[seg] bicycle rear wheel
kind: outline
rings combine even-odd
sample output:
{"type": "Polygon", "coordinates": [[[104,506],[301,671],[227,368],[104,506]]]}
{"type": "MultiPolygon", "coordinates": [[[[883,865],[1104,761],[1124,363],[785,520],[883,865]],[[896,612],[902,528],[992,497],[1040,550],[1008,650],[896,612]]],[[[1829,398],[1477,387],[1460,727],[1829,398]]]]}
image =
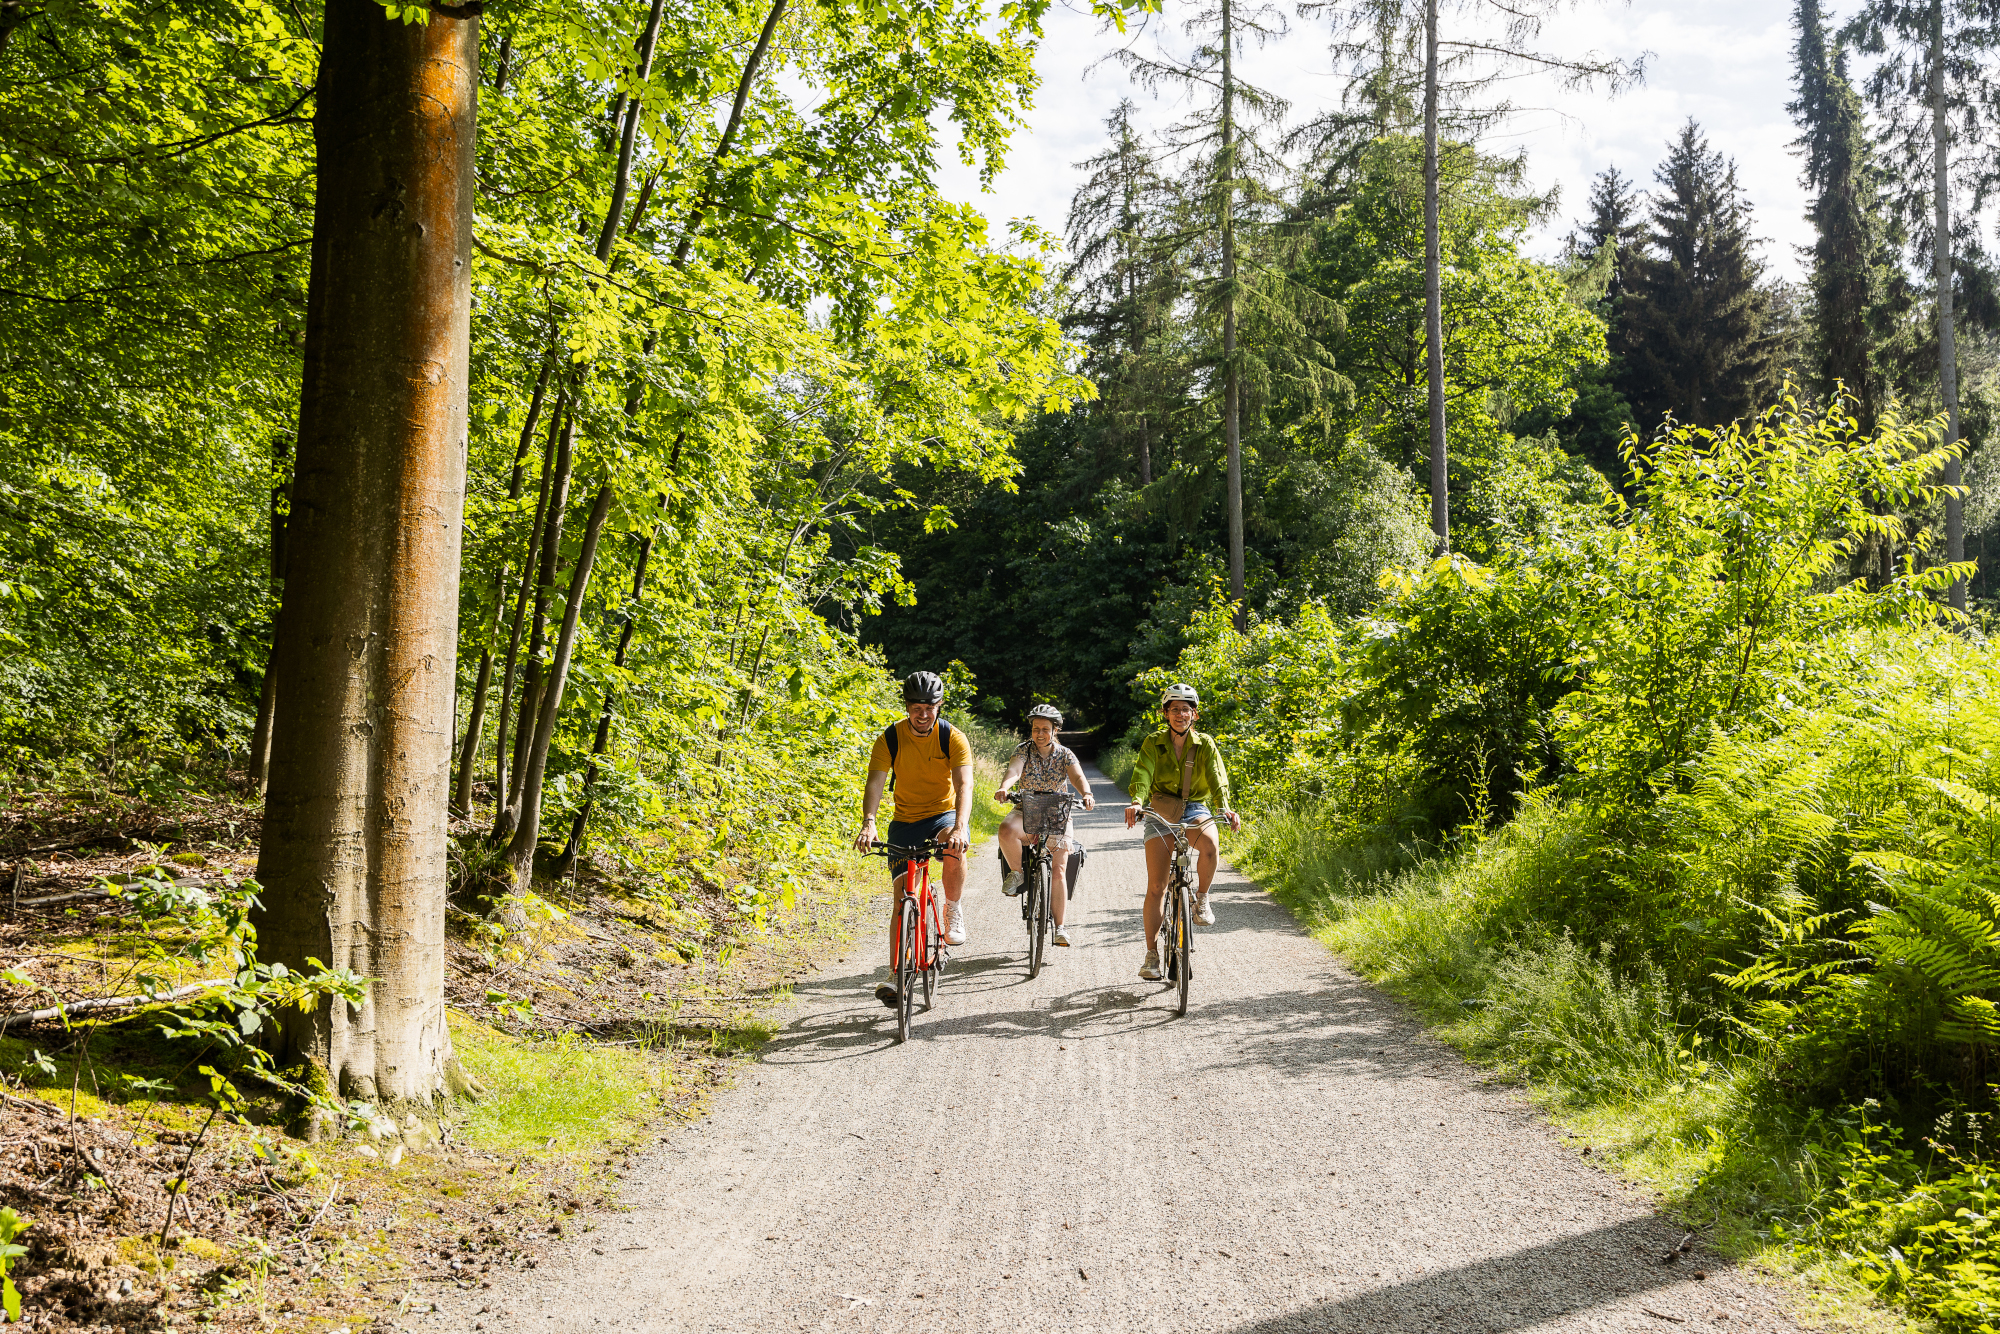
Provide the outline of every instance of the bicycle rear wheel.
{"type": "Polygon", "coordinates": [[[899,952],[898,957],[898,988],[899,994],[897,1043],[906,1042],[909,1036],[917,973],[918,927],[918,913],[914,896],[906,894],[901,901],[898,923],[899,952]]]}
{"type": "Polygon", "coordinates": [[[1193,970],[1192,966],[1193,916],[1190,889],[1183,875],[1175,886],[1174,903],[1174,930],[1177,937],[1176,960],[1176,977],[1178,992],[1176,1016],[1186,1016],[1193,970]]]}

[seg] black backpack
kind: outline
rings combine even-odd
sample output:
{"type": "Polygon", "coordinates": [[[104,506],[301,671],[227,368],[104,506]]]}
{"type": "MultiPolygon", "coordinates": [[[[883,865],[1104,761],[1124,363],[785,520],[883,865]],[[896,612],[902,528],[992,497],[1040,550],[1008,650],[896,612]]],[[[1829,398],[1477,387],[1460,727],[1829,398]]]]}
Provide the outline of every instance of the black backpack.
{"type": "MultiPolygon", "coordinates": [[[[891,761],[887,790],[893,793],[895,786],[895,764],[899,747],[898,724],[891,724],[882,735],[891,761]]],[[[935,731],[939,741],[941,754],[949,761],[952,728],[949,723],[940,716],[935,731]]]]}

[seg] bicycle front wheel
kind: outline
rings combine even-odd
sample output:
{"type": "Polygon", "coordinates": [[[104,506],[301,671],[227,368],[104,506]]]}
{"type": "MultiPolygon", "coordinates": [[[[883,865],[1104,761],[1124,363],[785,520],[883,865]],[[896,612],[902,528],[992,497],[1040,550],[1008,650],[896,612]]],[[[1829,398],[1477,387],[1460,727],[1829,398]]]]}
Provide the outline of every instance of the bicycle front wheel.
{"type": "Polygon", "coordinates": [[[898,919],[899,960],[898,965],[898,1043],[906,1042],[909,1036],[918,967],[919,929],[918,912],[914,895],[904,895],[898,919]]]}
{"type": "Polygon", "coordinates": [[[1028,908],[1026,924],[1028,933],[1028,974],[1031,980],[1038,976],[1043,962],[1044,938],[1041,928],[1048,915],[1048,892],[1046,867],[1036,858],[1028,890],[1028,908]]]}
{"type": "Polygon", "coordinates": [[[935,992],[941,969],[941,938],[934,911],[922,924],[926,947],[924,955],[925,965],[922,971],[923,1007],[927,1012],[932,1008],[935,992]]]}
{"type": "Polygon", "coordinates": [[[1173,929],[1176,939],[1177,1016],[1184,1016],[1187,1012],[1192,974],[1193,913],[1189,886],[1183,878],[1175,887],[1173,929]]]}

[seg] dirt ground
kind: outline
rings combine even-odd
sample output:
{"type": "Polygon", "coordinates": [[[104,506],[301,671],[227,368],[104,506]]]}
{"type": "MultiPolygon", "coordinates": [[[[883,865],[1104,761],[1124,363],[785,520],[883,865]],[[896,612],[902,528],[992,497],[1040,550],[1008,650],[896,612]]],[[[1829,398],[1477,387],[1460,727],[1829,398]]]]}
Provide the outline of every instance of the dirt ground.
{"type": "MultiPolygon", "coordinates": [[[[660,1062],[659,1098],[588,1153],[489,1152],[445,1124],[439,1149],[404,1156],[399,1147],[306,1146],[283,1135],[284,1106],[273,1096],[243,1107],[245,1125],[212,1113],[201,1050],[166,1043],[142,1025],[93,1028],[43,1020],[0,1030],[0,1205],[31,1221],[11,1274],[24,1299],[22,1328],[116,1334],[176,1329],[319,1331],[384,1328],[431,1310],[445,1292],[475,1292],[502,1274],[529,1271],[614,1195],[634,1153],[668,1126],[695,1116],[741,1061],[734,1030],[769,1006],[842,928],[842,909],[809,906],[762,934],[750,929],[720,889],[709,887],[666,907],[588,869],[518,936],[503,939],[465,909],[454,909],[447,992],[453,1011],[494,1031],[542,1041],[564,1033],[602,1045],[642,1047],[660,1062]]],[[[133,951],[109,944],[132,934],[124,903],[101,892],[104,880],[146,873],[198,890],[252,875],[260,811],[255,802],[215,792],[183,792],[153,801],[109,794],[17,797],[0,816],[0,974],[0,1014],[135,991],[133,951]]]]}

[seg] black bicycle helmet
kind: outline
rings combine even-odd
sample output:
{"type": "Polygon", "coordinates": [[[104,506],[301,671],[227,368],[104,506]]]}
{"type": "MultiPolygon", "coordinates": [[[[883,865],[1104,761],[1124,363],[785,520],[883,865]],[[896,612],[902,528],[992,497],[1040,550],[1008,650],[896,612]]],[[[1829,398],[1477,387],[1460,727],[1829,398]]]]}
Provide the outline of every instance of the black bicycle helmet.
{"type": "Polygon", "coordinates": [[[944,683],[938,675],[924,670],[910,674],[903,682],[903,701],[907,704],[916,703],[941,704],[944,693],[944,683]]]}
{"type": "Polygon", "coordinates": [[[1034,719],[1048,719],[1056,729],[1060,729],[1063,721],[1063,716],[1059,709],[1050,704],[1044,703],[1035,706],[1028,711],[1026,717],[1031,724],[1034,719]]]}

